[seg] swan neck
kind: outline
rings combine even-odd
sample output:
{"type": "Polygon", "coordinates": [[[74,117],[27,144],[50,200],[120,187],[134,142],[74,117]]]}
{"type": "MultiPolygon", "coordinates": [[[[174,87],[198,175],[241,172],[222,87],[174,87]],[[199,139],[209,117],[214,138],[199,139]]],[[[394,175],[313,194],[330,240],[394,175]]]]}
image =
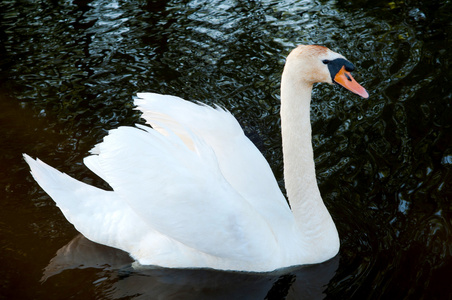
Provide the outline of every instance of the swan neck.
{"type": "Polygon", "coordinates": [[[292,82],[285,80],[283,75],[281,90],[281,122],[284,168],[284,172],[285,184],[288,198],[292,208],[295,213],[302,206],[308,202],[321,200],[317,184],[315,171],[314,156],[312,145],[312,134],[310,118],[310,106],[311,100],[312,84],[292,82]]]}
{"type": "Polygon", "coordinates": [[[288,198],[299,232],[303,235],[302,240],[307,244],[315,244],[320,248],[333,246],[332,249],[338,249],[338,235],[333,221],[322,200],[317,183],[312,142],[310,115],[311,92],[313,87],[311,83],[295,80],[296,76],[291,76],[289,72],[284,71],[281,83],[281,122],[285,185],[288,198]]]}

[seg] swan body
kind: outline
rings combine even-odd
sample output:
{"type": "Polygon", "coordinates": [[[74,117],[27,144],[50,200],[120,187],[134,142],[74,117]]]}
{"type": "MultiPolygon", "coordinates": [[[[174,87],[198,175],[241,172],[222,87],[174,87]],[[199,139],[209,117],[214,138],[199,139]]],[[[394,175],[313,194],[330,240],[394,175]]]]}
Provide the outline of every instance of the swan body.
{"type": "Polygon", "coordinates": [[[189,102],[177,97],[150,93],[140,93],[134,102],[149,126],[121,127],[110,131],[103,141],[94,147],[84,161],[85,165],[109,184],[113,190],[107,191],[83,183],[25,154],[25,158],[36,181],[54,200],[69,222],[90,240],[126,251],[141,265],[154,265],[173,268],[209,268],[240,271],[263,272],[296,265],[319,263],[334,257],[339,249],[339,237],[334,223],[323,202],[316,182],[309,113],[312,87],[315,82],[337,83],[366,98],[368,93],[349,75],[354,66],[342,56],[322,46],[299,46],[289,54],[283,72],[281,86],[281,122],[285,168],[284,173],[289,205],[281,192],[266,160],[246,136],[234,117],[225,109],[189,102]]]}

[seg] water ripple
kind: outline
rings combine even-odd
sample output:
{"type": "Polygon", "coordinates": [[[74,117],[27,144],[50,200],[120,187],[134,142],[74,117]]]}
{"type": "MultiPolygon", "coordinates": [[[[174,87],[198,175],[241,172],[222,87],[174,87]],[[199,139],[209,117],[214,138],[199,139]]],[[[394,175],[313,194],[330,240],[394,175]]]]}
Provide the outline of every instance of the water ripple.
{"type": "MultiPolygon", "coordinates": [[[[232,111],[268,159],[279,182],[283,183],[283,172],[279,116],[279,81],[285,57],[296,44],[322,44],[340,52],[356,65],[355,78],[369,90],[370,98],[365,100],[345,92],[336,86],[319,85],[315,88],[312,105],[313,141],[320,190],[341,234],[341,266],[328,287],[328,295],[350,299],[377,298],[408,298],[439,286],[442,278],[451,278],[444,268],[451,266],[452,194],[449,186],[452,181],[451,108],[452,94],[450,81],[451,13],[450,1],[377,2],[320,0],[250,1],[110,1],[104,0],[42,3],[9,0],[0,2],[0,68],[0,95],[7,95],[16,106],[3,104],[4,134],[0,139],[6,146],[0,160],[15,170],[24,163],[18,157],[23,150],[53,161],[57,167],[86,181],[101,185],[81,164],[81,159],[94,144],[102,139],[108,129],[141,121],[133,110],[131,96],[140,90],[173,94],[210,104],[219,104],[232,111]]],[[[62,219],[54,220],[56,212],[38,189],[29,190],[28,198],[36,199],[36,207],[50,207],[44,211],[24,206],[25,214],[39,216],[30,231],[58,239],[73,233],[62,219]]],[[[5,192],[23,190],[24,168],[13,183],[9,183],[5,192]]],[[[8,209],[16,199],[9,195],[4,202],[8,209]]],[[[11,227],[4,230],[12,240],[11,227]]]]}

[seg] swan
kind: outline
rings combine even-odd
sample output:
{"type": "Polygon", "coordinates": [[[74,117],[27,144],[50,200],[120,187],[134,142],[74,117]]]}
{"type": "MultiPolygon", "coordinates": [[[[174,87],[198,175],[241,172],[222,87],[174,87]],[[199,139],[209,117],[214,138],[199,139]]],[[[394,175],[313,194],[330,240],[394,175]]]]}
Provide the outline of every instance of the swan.
{"type": "Polygon", "coordinates": [[[107,136],[90,151],[91,155],[84,159],[84,164],[113,188],[109,191],[97,188],[79,181],[26,154],[24,158],[30,167],[32,176],[42,188],[55,202],[69,222],[89,240],[128,252],[138,265],[172,268],[210,268],[222,270],[253,272],[267,272],[298,265],[321,263],[335,256],[339,250],[340,242],[336,227],[322,200],[317,183],[311,137],[310,106],[313,84],[318,82],[335,83],[364,98],[369,94],[350,74],[355,68],[345,57],[325,47],[316,45],[300,45],[291,51],[286,60],[281,81],[281,124],[285,183],[289,206],[266,160],[244,133],[237,121],[228,111],[218,106],[213,107],[187,101],[177,97],[152,93],[138,93],[134,103],[149,126],[137,124],[133,127],[125,126],[110,130],[107,136]]]}

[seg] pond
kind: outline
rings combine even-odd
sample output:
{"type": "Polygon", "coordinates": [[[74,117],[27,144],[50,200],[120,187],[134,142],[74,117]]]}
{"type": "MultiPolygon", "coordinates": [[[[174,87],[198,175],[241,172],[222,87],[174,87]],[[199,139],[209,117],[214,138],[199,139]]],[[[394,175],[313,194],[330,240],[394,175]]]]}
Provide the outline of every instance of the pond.
{"type": "Polygon", "coordinates": [[[242,1],[223,0],[159,1],[117,1],[97,0],[45,1],[3,0],[0,4],[0,266],[0,299],[155,299],[452,299],[452,53],[452,1],[336,1],[332,0],[242,1]],[[280,185],[284,187],[279,114],[279,82],[286,55],[298,44],[321,44],[339,52],[356,65],[354,76],[370,93],[369,99],[362,99],[337,87],[323,84],[314,86],[311,116],[317,177],[322,196],[337,226],[341,240],[341,250],[337,257],[322,264],[268,274],[249,274],[208,270],[178,270],[158,269],[137,271],[126,253],[89,242],[67,221],[49,196],[33,181],[21,153],[27,153],[80,180],[101,187],[106,185],[83,165],[82,159],[112,128],[144,122],[133,106],[132,96],[139,92],[148,91],[174,95],[208,104],[218,104],[231,111],[269,162],[280,185]]]}

